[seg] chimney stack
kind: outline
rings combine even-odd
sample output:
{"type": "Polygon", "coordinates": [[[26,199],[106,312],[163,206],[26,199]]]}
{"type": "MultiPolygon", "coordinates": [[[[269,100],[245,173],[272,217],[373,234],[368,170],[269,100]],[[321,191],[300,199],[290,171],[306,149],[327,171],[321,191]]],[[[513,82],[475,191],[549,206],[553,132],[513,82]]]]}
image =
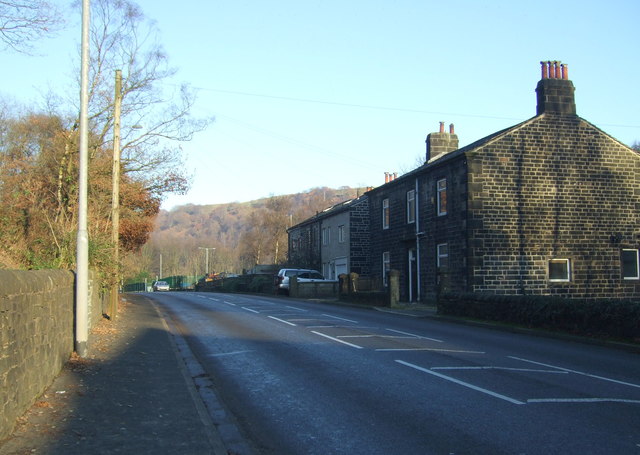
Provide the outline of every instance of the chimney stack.
{"type": "Polygon", "coordinates": [[[454,150],[458,149],[458,145],[459,143],[458,138],[454,131],[454,124],[449,124],[449,133],[445,132],[445,122],[440,122],[439,132],[429,134],[426,139],[426,161],[428,162],[454,150]]]}
{"type": "Polygon", "coordinates": [[[545,113],[551,113],[567,115],[576,115],[576,108],[574,94],[575,89],[572,82],[568,78],[568,64],[563,64],[559,61],[541,61],[541,79],[538,83],[536,90],[537,94],[537,115],[545,113]]]}

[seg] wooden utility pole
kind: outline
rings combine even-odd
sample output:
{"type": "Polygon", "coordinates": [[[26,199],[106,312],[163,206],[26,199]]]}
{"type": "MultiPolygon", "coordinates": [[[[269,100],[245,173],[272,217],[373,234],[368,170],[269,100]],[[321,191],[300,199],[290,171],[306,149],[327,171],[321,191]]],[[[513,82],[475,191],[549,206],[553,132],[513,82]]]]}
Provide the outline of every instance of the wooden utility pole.
{"type": "Polygon", "coordinates": [[[110,316],[113,320],[116,318],[118,309],[118,292],[119,288],[118,284],[120,279],[119,254],[119,198],[120,176],[120,125],[122,94],[122,74],[121,70],[116,70],[115,79],[114,121],[113,158],[112,181],[112,211],[111,215],[112,221],[112,240],[114,247],[114,252],[113,257],[115,268],[115,281],[111,288],[110,299],[110,316]]]}

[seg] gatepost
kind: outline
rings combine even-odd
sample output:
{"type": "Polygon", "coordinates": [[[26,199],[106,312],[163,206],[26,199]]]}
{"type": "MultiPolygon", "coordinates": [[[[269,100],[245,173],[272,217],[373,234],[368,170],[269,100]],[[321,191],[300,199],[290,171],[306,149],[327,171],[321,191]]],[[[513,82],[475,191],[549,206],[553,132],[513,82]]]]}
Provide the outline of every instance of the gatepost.
{"type": "Polygon", "coordinates": [[[291,276],[289,279],[289,296],[295,298],[299,297],[299,286],[297,276],[291,276]]]}
{"type": "Polygon", "coordinates": [[[388,275],[389,281],[389,307],[393,308],[398,306],[399,298],[399,284],[400,272],[396,270],[391,270],[388,275]]]}

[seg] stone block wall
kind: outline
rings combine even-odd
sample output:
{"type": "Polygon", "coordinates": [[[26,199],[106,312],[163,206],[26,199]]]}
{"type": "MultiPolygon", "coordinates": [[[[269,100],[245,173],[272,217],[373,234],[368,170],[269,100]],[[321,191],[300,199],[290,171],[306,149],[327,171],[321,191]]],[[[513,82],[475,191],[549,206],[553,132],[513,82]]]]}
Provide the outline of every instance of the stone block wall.
{"type": "Polygon", "coordinates": [[[13,428],[16,420],[31,406],[39,395],[50,385],[72,353],[74,346],[74,274],[69,271],[57,270],[23,271],[0,270],[0,349],[0,439],[9,435],[13,428]]]}
{"type": "Polygon", "coordinates": [[[362,197],[360,201],[350,209],[350,272],[354,272],[364,276],[369,276],[371,272],[370,267],[370,247],[369,224],[369,202],[367,197],[362,197]]]}
{"type": "MultiPolygon", "coordinates": [[[[74,349],[75,309],[75,275],[69,270],[49,270],[27,271],[0,270],[0,440],[10,435],[18,418],[29,408],[54,380],[70,357],[74,349]]],[[[102,316],[102,309],[109,301],[109,294],[102,293],[94,274],[90,273],[89,327],[93,326],[102,316]]]]}
{"type": "Polygon", "coordinates": [[[469,244],[471,248],[469,263],[472,273],[471,291],[501,294],[560,295],[582,298],[637,298],[640,294],[640,280],[624,280],[621,275],[621,252],[623,248],[636,248],[640,246],[638,209],[640,205],[640,156],[636,153],[579,117],[546,113],[516,127],[506,135],[467,155],[469,175],[469,244]],[[551,259],[569,260],[571,280],[557,283],[549,278],[549,263],[551,259]]]}

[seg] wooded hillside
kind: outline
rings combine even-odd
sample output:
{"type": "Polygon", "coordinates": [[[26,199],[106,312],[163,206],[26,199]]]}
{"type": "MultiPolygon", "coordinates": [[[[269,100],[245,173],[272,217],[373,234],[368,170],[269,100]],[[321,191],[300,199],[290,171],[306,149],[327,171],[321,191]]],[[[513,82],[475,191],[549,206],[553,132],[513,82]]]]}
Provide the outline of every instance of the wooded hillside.
{"type": "Polygon", "coordinates": [[[156,221],[155,229],[149,241],[127,269],[138,271],[137,277],[153,279],[157,276],[188,275],[202,275],[206,271],[239,273],[258,264],[285,263],[287,255],[287,238],[286,229],[335,204],[362,195],[365,189],[345,187],[334,189],[324,187],[312,189],[301,193],[271,197],[243,203],[235,202],[211,205],[190,205],[179,206],[169,211],[161,211],[156,221]],[[203,248],[209,248],[209,263],[206,267],[206,252],[203,248]],[[162,273],[160,269],[160,255],[162,255],[162,273]]]}

